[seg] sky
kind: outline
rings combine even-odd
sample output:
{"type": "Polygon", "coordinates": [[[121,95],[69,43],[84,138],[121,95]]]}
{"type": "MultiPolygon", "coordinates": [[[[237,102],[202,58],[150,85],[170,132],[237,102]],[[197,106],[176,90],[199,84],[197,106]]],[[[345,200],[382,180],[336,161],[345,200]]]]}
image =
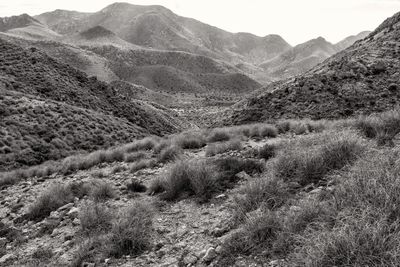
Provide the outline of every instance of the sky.
{"type": "MultiPolygon", "coordinates": [[[[206,23],[231,32],[249,32],[261,36],[269,34],[278,34],[291,44],[295,45],[320,36],[331,42],[335,43],[348,36],[353,35],[365,30],[373,30],[388,17],[400,11],[400,0],[125,0],[124,2],[141,5],[163,5],[179,15],[196,19],[206,23]]],[[[0,17],[23,14],[35,15],[58,9],[74,10],[85,12],[95,12],[118,0],[0,0],[0,17]]]]}

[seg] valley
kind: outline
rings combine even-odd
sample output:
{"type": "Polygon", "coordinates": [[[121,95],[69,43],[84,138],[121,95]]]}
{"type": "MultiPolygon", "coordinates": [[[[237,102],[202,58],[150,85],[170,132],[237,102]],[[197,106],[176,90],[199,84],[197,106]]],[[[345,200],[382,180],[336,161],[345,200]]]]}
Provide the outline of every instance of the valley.
{"type": "Polygon", "coordinates": [[[261,37],[245,32],[232,33],[190,18],[181,16],[162,6],[142,6],[125,3],[114,3],[96,12],[89,13],[59,9],[34,16],[26,14],[0,18],[0,266],[61,266],[84,267],[111,266],[282,266],[397,266],[400,260],[399,189],[400,78],[400,12],[387,19],[373,31],[362,31],[333,44],[321,36],[293,47],[276,33],[261,37]]]}

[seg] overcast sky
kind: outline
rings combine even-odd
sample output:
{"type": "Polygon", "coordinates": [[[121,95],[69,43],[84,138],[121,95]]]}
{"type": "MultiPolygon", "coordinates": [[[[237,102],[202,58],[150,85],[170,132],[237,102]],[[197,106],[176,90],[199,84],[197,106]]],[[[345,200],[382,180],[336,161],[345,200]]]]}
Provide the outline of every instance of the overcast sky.
{"type": "MultiPolygon", "coordinates": [[[[332,42],[337,42],[346,37],[367,30],[373,30],[385,19],[400,11],[400,0],[125,0],[133,4],[147,5],[156,4],[165,6],[179,15],[193,18],[231,32],[249,32],[261,36],[274,33],[280,35],[293,45],[321,36],[332,42]]],[[[113,0],[0,0],[0,17],[26,13],[33,15],[57,9],[62,9],[92,12],[97,11],[114,2],[113,0]]]]}

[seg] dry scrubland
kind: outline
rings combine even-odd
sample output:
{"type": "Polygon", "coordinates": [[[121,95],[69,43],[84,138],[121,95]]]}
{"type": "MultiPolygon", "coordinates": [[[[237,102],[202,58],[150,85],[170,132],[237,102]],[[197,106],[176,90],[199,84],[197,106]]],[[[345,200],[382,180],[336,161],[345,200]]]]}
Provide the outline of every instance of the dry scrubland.
{"type": "Polygon", "coordinates": [[[398,150],[396,136],[400,129],[400,112],[392,111],[371,116],[339,121],[280,121],[275,124],[259,124],[185,132],[164,138],[150,137],[121,146],[86,154],[71,156],[59,161],[1,174],[0,184],[3,189],[0,199],[4,205],[0,213],[5,223],[1,223],[0,240],[8,245],[0,250],[0,263],[12,265],[42,266],[67,265],[80,266],[84,263],[140,265],[158,265],[168,262],[181,265],[242,266],[265,263],[278,266],[396,266],[399,260],[399,211],[398,150]],[[180,217],[187,232],[178,238],[182,226],[171,222],[180,217]],[[192,214],[201,211],[197,217],[192,214]]]}

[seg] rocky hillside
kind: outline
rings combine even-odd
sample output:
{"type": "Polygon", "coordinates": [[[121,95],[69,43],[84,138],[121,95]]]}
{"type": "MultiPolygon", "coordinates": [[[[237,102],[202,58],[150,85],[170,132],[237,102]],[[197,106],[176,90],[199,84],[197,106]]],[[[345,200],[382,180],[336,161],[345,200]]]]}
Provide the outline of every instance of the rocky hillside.
{"type": "Polygon", "coordinates": [[[334,118],[345,117],[359,113],[371,113],[386,110],[399,104],[400,93],[399,89],[400,77],[399,71],[400,64],[398,59],[400,51],[400,12],[387,20],[366,38],[332,57],[301,76],[272,84],[262,89],[255,95],[237,105],[233,111],[228,123],[240,123],[288,117],[334,118]]]}
{"type": "Polygon", "coordinates": [[[50,57],[36,48],[24,49],[19,46],[0,39],[0,81],[7,96],[1,99],[2,154],[0,156],[1,168],[10,168],[25,165],[29,165],[33,162],[18,162],[16,158],[23,160],[20,153],[28,153],[35,163],[46,160],[58,158],[73,151],[99,149],[120,142],[125,142],[139,136],[151,134],[161,135],[181,130],[184,124],[171,112],[164,108],[133,99],[127,95],[120,94],[118,89],[85,74],[50,57]],[[49,143],[49,147],[42,144],[49,143]],[[114,127],[116,132],[111,133],[114,127]],[[58,153],[56,148],[63,152],[58,153]],[[61,138],[61,142],[55,141],[61,138]],[[52,141],[58,143],[52,145],[52,141]],[[119,137],[114,136],[117,132],[119,137]]]}
{"type": "Polygon", "coordinates": [[[350,36],[335,44],[335,46],[339,52],[340,51],[343,50],[349,47],[355,43],[356,41],[361,40],[368,36],[371,32],[372,31],[364,31],[360,33],[359,34],[350,36]]]}
{"type": "Polygon", "coordinates": [[[96,26],[101,26],[117,34],[117,36],[131,43],[149,48],[165,50],[180,50],[208,56],[219,59],[255,62],[262,62],[279,54],[291,47],[280,36],[272,35],[264,37],[258,37],[251,34],[243,33],[233,34],[189,18],[182,17],[161,6],[140,6],[123,3],[115,3],[98,12],[90,14],[57,10],[34,17],[60,34],[71,34],[83,31],[96,26]]]}

